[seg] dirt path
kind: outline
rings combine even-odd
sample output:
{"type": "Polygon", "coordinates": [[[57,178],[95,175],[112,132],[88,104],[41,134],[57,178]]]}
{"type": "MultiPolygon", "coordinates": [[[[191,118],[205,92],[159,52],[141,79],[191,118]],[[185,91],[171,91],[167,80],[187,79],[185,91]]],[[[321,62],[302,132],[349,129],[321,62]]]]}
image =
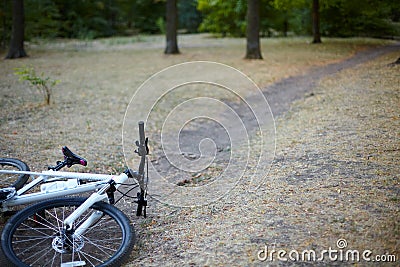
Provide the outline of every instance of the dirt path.
{"type": "Polygon", "coordinates": [[[263,90],[268,101],[271,106],[274,116],[279,116],[288,111],[293,102],[302,98],[306,95],[312,93],[313,88],[316,86],[321,79],[328,76],[358,65],[375,59],[380,56],[387,53],[395,52],[400,50],[400,43],[359,52],[354,56],[341,62],[331,64],[321,67],[316,67],[304,75],[291,77],[278,82],[264,89],[263,90]]]}
{"type": "MultiPolygon", "coordinates": [[[[392,45],[361,51],[354,56],[346,60],[320,67],[315,67],[303,75],[293,76],[282,80],[268,87],[261,89],[271,108],[272,113],[275,118],[279,118],[289,111],[294,102],[305,98],[314,96],[313,90],[322,79],[358,65],[375,59],[385,54],[395,52],[400,50],[400,42],[392,45]]],[[[214,163],[218,165],[220,170],[226,167],[229,163],[231,155],[230,146],[232,141],[230,137],[233,133],[229,132],[214,121],[201,119],[203,120],[195,120],[190,122],[190,127],[184,126],[179,133],[179,142],[180,148],[188,159],[192,158],[193,162],[201,157],[201,153],[199,150],[200,141],[206,138],[211,138],[215,142],[218,152],[214,159],[214,163]]],[[[155,155],[154,159],[157,170],[171,182],[178,184],[190,183],[195,184],[200,173],[195,173],[192,180],[191,174],[181,170],[170,163],[167,155],[161,148],[156,151],[153,151],[155,155]]],[[[248,133],[253,134],[259,125],[253,113],[249,108],[250,104],[226,101],[222,100],[239,115],[243,122],[248,133]]],[[[211,172],[202,176],[218,176],[219,172],[211,172]]],[[[253,100],[259,96],[254,97],[250,96],[246,100],[251,103],[255,103],[253,100]]],[[[201,115],[202,110],[197,110],[194,115],[201,115]]],[[[152,143],[161,138],[158,136],[153,138],[152,143]]],[[[227,117],[227,114],[221,114],[219,118],[227,117]]],[[[169,139],[174,139],[175,131],[169,139]]],[[[191,162],[185,162],[186,166],[191,162]]]]}
{"type": "MultiPolygon", "coordinates": [[[[398,67],[386,66],[398,57],[399,44],[362,52],[350,59],[313,70],[302,76],[291,77],[275,84],[264,91],[277,120],[277,150],[274,162],[265,184],[255,192],[249,193],[245,182],[239,185],[221,200],[210,205],[198,208],[172,208],[153,201],[150,208],[150,218],[137,222],[140,239],[136,257],[130,266],[142,265],[151,266],[264,266],[268,264],[279,264],[278,260],[265,262],[259,259],[259,252],[265,248],[290,251],[314,250],[318,253],[327,248],[338,249],[337,242],[347,242],[347,249],[363,251],[371,250],[374,256],[380,254],[399,256],[399,169],[396,163],[399,158],[399,89],[398,67]]],[[[200,140],[211,131],[204,124],[181,135],[182,146],[193,147],[193,140],[200,140]]],[[[167,168],[170,175],[176,177],[183,175],[165,162],[160,164],[160,169],[167,168]]],[[[210,134],[217,142],[227,140],[222,132],[214,131],[210,134]]],[[[342,265],[343,261],[330,261],[326,256],[324,265],[342,265]]],[[[221,155],[229,152],[221,150],[221,155]]],[[[221,148],[227,144],[220,143],[221,148]]]]}
{"type": "MultiPolygon", "coordinates": [[[[129,266],[145,265],[150,266],[264,266],[272,262],[261,262],[256,254],[267,245],[282,249],[314,249],[318,251],[331,247],[335,249],[338,238],[347,239],[349,249],[371,250],[375,253],[399,253],[399,183],[397,162],[399,158],[398,130],[399,126],[399,92],[398,67],[386,67],[398,57],[399,45],[392,45],[362,52],[345,61],[313,69],[306,74],[287,78],[263,90],[277,119],[277,147],[276,156],[266,181],[260,189],[249,194],[247,183],[242,183],[221,200],[210,205],[198,208],[172,208],[151,200],[147,219],[131,217],[140,236],[129,266]]],[[[69,138],[76,139],[88,153],[95,155],[104,145],[101,140],[94,144],[91,129],[101,122],[109,128],[118,128],[119,124],[114,125],[114,117],[105,112],[96,114],[96,118],[103,116],[99,121],[90,121],[90,111],[86,120],[79,122],[64,116],[72,108],[67,101],[59,110],[54,111],[56,121],[60,121],[71,129],[87,129],[87,138],[69,133],[69,138]]],[[[181,142],[189,151],[196,148],[199,141],[211,133],[203,123],[199,128],[194,127],[188,132],[183,131],[181,142]]],[[[229,158],[229,141],[223,131],[216,130],[212,133],[220,148],[218,161],[210,176],[229,158]]],[[[125,100],[111,98],[109,103],[101,102],[102,94],[107,95],[100,85],[91,98],[96,105],[125,106],[125,100]]],[[[175,183],[182,182],[183,177],[159,158],[160,168],[175,177],[175,183]]],[[[57,158],[58,151],[52,152],[58,141],[41,141],[49,142],[45,160],[57,158]]],[[[107,144],[122,150],[118,138],[110,137],[107,144]]],[[[30,133],[34,136],[41,135],[41,127],[38,123],[30,133]]],[[[46,118],[46,110],[35,113],[33,118],[46,118]]],[[[49,124],[49,134],[62,136],[63,128],[57,133],[49,124]]],[[[126,203],[119,206],[127,212],[132,208],[132,203],[126,203]]],[[[104,157],[121,158],[121,154],[111,152],[104,157]]],[[[34,145],[28,142],[25,149],[34,151],[34,145]]],[[[101,169],[96,164],[93,168],[102,172],[115,171],[101,169]]],[[[248,127],[254,125],[249,116],[248,127]]],[[[0,266],[5,266],[0,255],[0,266]]],[[[14,138],[27,138],[16,134],[14,138]]]]}

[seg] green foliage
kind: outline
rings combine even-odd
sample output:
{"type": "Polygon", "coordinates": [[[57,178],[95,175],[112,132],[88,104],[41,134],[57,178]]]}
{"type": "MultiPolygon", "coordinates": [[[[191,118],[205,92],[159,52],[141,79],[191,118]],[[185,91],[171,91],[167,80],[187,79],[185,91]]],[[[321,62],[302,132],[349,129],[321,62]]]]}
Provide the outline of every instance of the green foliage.
{"type": "MultiPolygon", "coordinates": [[[[399,35],[400,33],[399,24],[394,23],[400,21],[400,5],[398,1],[384,0],[371,1],[359,0],[319,0],[320,4],[321,30],[322,34],[328,36],[366,36],[381,37],[399,35]]],[[[302,35],[307,35],[311,34],[311,7],[312,1],[308,0],[260,0],[261,33],[265,36],[280,35],[279,33],[285,35],[289,32],[302,35]]],[[[244,36],[246,27],[246,16],[247,0],[198,0],[198,10],[204,15],[199,30],[233,36],[244,36]]]]}
{"type": "Polygon", "coordinates": [[[291,10],[297,8],[301,8],[305,6],[309,3],[311,3],[311,1],[303,0],[272,0],[271,3],[271,4],[274,8],[278,10],[282,10],[286,11],[291,10]]]}
{"type": "Polygon", "coordinates": [[[199,30],[203,32],[209,32],[222,34],[222,36],[230,35],[233,36],[245,36],[246,14],[246,9],[247,7],[246,0],[229,1],[223,0],[198,0],[198,4],[197,8],[203,15],[203,20],[200,25],[199,30]]]}
{"type": "Polygon", "coordinates": [[[197,10],[198,1],[196,0],[182,0],[177,3],[178,8],[179,26],[180,29],[184,29],[187,33],[194,33],[198,32],[198,30],[199,26],[202,21],[202,17],[201,13],[197,10]]]}
{"type": "Polygon", "coordinates": [[[25,35],[26,39],[37,38],[52,38],[57,36],[60,29],[61,23],[60,18],[60,14],[58,9],[54,2],[50,0],[30,0],[25,2],[25,19],[26,23],[25,30],[25,35]]]}
{"type": "Polygon", "coordinates": [[[292,12],[285,10],[278,10],[274,8],[271,2],[262,0],[261,3],[260,15],[261,19],[260,24],[260,29],[263,36],[272,36],[281,35],[286,36],[289,30],[289,20],[291,17],[292,12]]]}
{"type": "MultiPolygon", "coordinates": [[[[157,23],[158,19],[165,16],[165,0],[78,0],[74,1],[56,0],[31,0],[24,1],[25,9],[25,39],[29,40],[33,38],[53,38],[57,37],[66,38],[92,39],[102,37],[106,37],[118,35],[130,35],[142,32],[147,33],[159,33],[160,29],[157,23]]],[[[11,1],[0,1],[0,32],[3,45],[10,40],[12,15],[11,1]]]]}
{"type": "MultiPolygon", "coordinates": [[[[352,36],[372,36],[377,37],[392,36],[400,33],[398,27],[394,23],[400,16],[400,5],[398,1],[384,0],[371,1],[359,0],[319,0],[320,4],[321,32],[327,36],[339,36],[343,37],[352,36]]],[[[290,19],[289,17],[290,28],[296,33],[302,34],[310,32],[310,26],[311,22],[310,17],[311,1],[303,0],[273,0],[272,3],[275,8],[279,10],[284,10],[290,12],[290,19]]]]}
{"type": "Polygon", "coordinates": [[[391,36],[399,34],[398,29],[390,19],[395,12],[394,5],[400,5],[394,2],[386,0],[374,1],[367,1],[355,0],[351,1],[339,0],[331,0],[330,5],[321,10],[321,28],[324,35],[345,37],[357,35],[358,36],[369,36],[378,37],[391,36]]]}
{"type": "Polygon", "coordinates": [[[165,0],[137,0],[135,1],[128,1],[130,6],[128,11],[129,11],[126,18],[131,20],[132,25],[131,26],[140,32],[149,33],[160,33],[159,25],[157,22],[160,17],[165,17],[165,0]]]}
{"type": "MultiPolygon", "coordinates": [[[[197,8],[203,14],[203,20],[199,27],[200,31],[204,31],[221,34],[223,36],[245,36],[246,30],[246,22],[247,0],[225,1],[227,0],[199,0],[197,8]]],[[[286,32],[287,30],[288,12],[284,10],[276,10],[270,0],[261,0],[260,11],[260,16],[261,20],[260,25],[261,34],[265,36],[271,36],[274,31],[286,32]]]]}
{"type": "Polygon", "coordinates": [[[291,14],[288,21],[290,31],[297,35],[311,35],[312,33],[312,21],[311,8],[305,7],[301,8],[298,8],[288,11],[291,14]]]}
{"type": "Polygon", "coordinates": [[[12,20],[11,9],[11,1],[2,1],[2,4],[0,1],[0,23],[2,23],[2,25],[0,29],[0,39],[1,37],[0,43],[0,47],[2,48],[6,48],[6,47],[9,43],[11,35],[11,24],[12,20]]]}
{"type": "Polygon", "coordinates": [[[166,32],[166,28],[165,21],[163,17],[159,17],[157,20],[157,22],[156,22],[160,32],[163,34],[167,33],[166,32]]]}
{"type": "Polygon", "coordinates": [[[48,105],[50,105],[50,99],[52,94],[52,90],[54,86],[58,84],[61,81],[57,80],[54,80],[49,77],[45,77],[44,73],[42,72],[40,76],[36,74],[36,72],[34,68],[25,66],[25,67],[16,68],[14,74],[18,76],[20,81],[25,81],[29,83],[29,85],[36,89],[41,93],[42,93],[44,98],[44,102],[48,105]]]}
{"type": "Polygon", "coordinates": [[[53,0],[60,13],[60,19],[61,24],[59,32],[59,37],[86,39],[91,39],[99,37],[103,37],[112,36],[116,31],[116,22],[118,15],[118,13],[115,8],[115,1],[103,1],[89,0],[71,1],[53,0]]]}
{"type": "MultiPolygon", "coordinates": [[[[77,0],[73,1],[57,0],[25,0],[25,36],[27,40],[34,38],[70,38],[89,39],[112,36],[135,35],[142,33],[165,33],[165,0],[77,0]]],[[[400,1],[386,0],[320,0],[321,33],[326,36],[391,36],[400,35],[400,1]]],[[[206,31],[219,34],[223,36],[245,36],[246,22],[247,0],[178,0],[179,28],[188,32],[206,31]]],[[[261,34],[265,36],[282,35],[289,33],[305,35],[311,33],[311,0],[260,0],[261,34]]],[[[9,44],[12,20],[12,1],[0,1],[0,44],[4,47],[9,44]]]]}

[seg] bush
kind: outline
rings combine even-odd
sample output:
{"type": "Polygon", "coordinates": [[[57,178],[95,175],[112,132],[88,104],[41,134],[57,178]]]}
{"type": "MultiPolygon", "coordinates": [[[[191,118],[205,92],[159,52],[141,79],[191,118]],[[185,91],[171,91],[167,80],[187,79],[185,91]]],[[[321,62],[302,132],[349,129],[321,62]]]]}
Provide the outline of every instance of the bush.
{"type": "Polygon", "coordinates": [[[28,67],[24,67],[16,68],[14,73],[18,76],[20,81],[25,81],[29,83],[29,85],[38,90],[43,95],[45,104],[50,105],[52,90],[53,87],[61,81],[57,80],[53,80],[49,77],[44,77],[43,71],[39,77],[36,73],[36,72],[33,67],[28,67]]]}

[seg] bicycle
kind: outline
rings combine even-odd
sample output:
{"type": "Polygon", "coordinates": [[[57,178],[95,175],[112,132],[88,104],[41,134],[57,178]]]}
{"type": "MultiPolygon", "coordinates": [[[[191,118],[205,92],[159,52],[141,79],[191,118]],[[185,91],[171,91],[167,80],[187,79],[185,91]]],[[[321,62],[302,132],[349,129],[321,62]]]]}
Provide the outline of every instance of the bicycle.
{"type": "Polygon", "coordinates": [[[31,172],[26,164],[17,159],[0,159],[0,165],[12,167],[19,170],[0,170],[0,173],[7,174],[14,177],[9,186],[0,190],[0,212],[8,211],[11,207],[39,202],[19,211],[9,219],[3,229],[1,236],[1,244],[4,255],[16,266],[119,266],[126,260],[133,248],[135,240],[135,232],[127,216],[112,204],[116,204],[114,194],[121,185],[126,185],[127,178],[136,178],[136,183],[127,192],[123,193],[120,199],[125,196],[133,189],[141,187],[136,197],[137,208],[136,215],[146,217],[147,195],[147,181],[145,166],[149,152],[148,140],[145,136],[143,122],[139,122],[139,141],[136,141],[137,150],[134,151],[140,156],[140,163],[137,171],[127,169],[119,175],[97,174],[59,171],[65,166],[70,167],[76,164],[87,166],[87,161],[82,157],[77,155],[67,148],[63,146],[64,161],[58,161],[56,166],[42,172],[31,172]],[[76,197],[64,197],[71,195],[81,194],[87,192],[93,192],[88,198],[76,197]],[[26,192],[40,185],[40,191],[31,193],[26,192]],[[26,184],[30,176],[37,176],[32,181],[26,184]]]}

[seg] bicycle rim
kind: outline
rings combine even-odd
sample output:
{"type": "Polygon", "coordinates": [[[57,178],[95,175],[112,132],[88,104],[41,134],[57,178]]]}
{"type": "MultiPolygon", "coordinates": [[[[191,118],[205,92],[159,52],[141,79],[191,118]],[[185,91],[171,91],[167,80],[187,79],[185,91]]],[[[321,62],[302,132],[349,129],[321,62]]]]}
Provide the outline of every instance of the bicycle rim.
{"type": "Polygon", "coordinates": [[[99,211],[103,213],[99,220],[82,234],[72,234],[66,235],[63,223],[64,219],[83,203],[84,199],[80,198],[63,198],[40,203],[22,210],[9,221],[3,230],[2,237],[2,246],[5,254],[16,266],[60,266],[64,263],[64,266],[119,266],[129,254],[133,246],[134,238],[133,230],[126,216],[114,206],[101,202],[95,204],[74,223],[73,229],[77,229],[93,212],[99,211]]]}

